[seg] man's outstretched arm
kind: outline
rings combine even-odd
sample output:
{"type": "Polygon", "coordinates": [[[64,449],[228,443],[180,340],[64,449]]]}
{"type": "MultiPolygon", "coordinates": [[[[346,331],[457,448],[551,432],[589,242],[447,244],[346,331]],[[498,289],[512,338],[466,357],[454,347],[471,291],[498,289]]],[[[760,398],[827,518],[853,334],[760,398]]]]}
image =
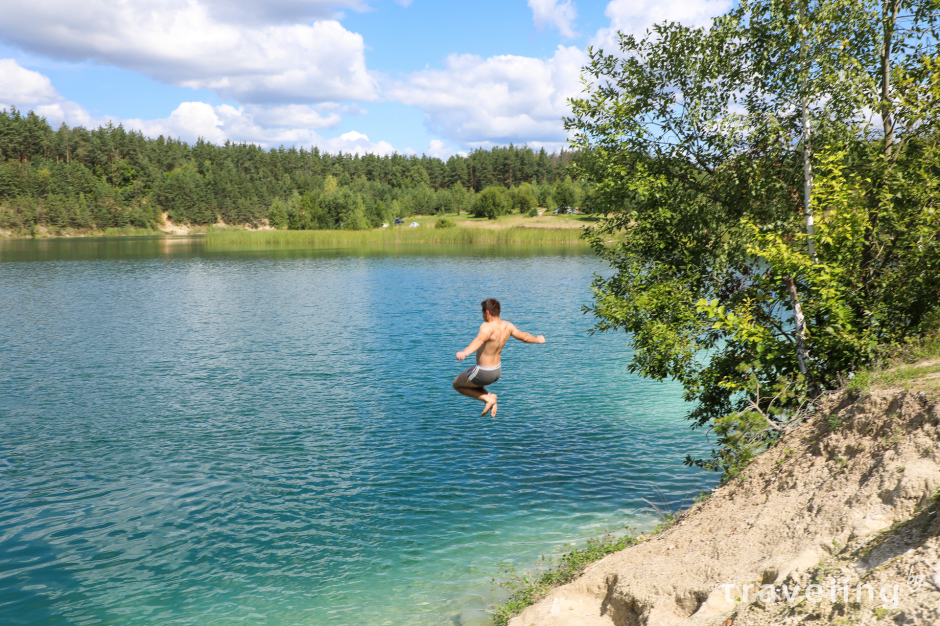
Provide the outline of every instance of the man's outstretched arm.
{"type": "Polygon", "coordinates": [[[543,335],[536,336],[522,331],[514,327],[511,333],[512,338],[528,343],[533,343],[544,344],[546,341],[543,335]]]}
{"type": "Polygon", "coordinates": [[[481,328],[480,332],[474,340],[462,351],[456,353],[456,359],[462,361],[468,356],[472,354],[482,346],[488,340],[488,333],[481,328]]]}

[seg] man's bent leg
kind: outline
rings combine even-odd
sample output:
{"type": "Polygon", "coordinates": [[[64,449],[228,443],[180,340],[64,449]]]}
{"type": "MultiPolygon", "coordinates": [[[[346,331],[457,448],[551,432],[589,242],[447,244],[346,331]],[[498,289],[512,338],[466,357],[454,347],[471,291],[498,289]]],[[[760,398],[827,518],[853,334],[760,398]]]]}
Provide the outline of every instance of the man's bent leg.
{"type": "Polygon", "coordinates": [[[481,387],[455,387],[457,392],[469,397],[486,402],[486,396],[490,395],[486,389],[481,387]]]}
{"type": "Polygon", "coordinates": [[[485,388],[477,386],[468,380],[468,372],[464,370],[453,382],[453,388],[463,395],[485,402],[485,406],[482,415],[492,411],[494,417],[497,398],[496,394],[488,392],[485,388]]]}
{"type": "Polygon", "coordinates": [[[486,400],[481,397],[489,394],[486,389],[469,381],[468,374],[472,369],[462,372],[453,382],[453,386],[455,390],[464,395],[480,400],[484,401],[486,400]]]}

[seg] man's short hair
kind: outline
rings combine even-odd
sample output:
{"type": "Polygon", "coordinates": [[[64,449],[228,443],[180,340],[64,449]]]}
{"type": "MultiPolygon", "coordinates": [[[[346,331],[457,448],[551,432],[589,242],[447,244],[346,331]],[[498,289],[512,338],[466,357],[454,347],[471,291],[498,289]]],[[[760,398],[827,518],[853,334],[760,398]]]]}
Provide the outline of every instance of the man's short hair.
{"type": "Polygon", "coordinates": [[[493,298],[486,299],[481,304],[483,312],[489,311],[491,315],[499,317],[500,313],[500,305],[499,301],[493,298]]]}

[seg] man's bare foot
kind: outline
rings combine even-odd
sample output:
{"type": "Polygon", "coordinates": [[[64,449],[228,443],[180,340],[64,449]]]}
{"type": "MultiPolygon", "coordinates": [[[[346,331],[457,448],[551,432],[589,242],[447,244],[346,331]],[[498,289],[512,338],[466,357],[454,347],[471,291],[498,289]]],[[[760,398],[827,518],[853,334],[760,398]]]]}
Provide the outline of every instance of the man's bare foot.
{"type": "Polygon", "coordinates": [[[497,405],[495,399],[495,395],[494,398],[494,402],[492,408],[490,412],[491,416],[491,418],[495,418],[497,410],[497,405]]]}
{"type": "Polygon", "coordinates": [[[485,400],[485,406],[480,416],[485,416],[487,413],[492,411],[495,417],[495,413],[497,401],[497,394],[489,393],[485,400]]]}

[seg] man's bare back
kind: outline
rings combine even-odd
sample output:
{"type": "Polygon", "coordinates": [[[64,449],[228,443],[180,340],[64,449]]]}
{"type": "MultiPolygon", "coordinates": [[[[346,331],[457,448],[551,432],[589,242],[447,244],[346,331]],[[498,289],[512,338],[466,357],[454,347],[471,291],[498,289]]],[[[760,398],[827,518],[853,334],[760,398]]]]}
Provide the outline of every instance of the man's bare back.
{"type": "Polygon", "coordinates": [[[477,336],[465,350],[456,353],[456,358],[461,361],[471,354],[475,352],[477,365],[461,373],[453,382],[453,386],[459,393],[486,402],[482,415],[488,412],[495,418],[497,407],[497,395],[486,391],[485,386],[496,382],[501,374],[501,351],[510,337],[528,343],[545,343],[545,339],[542,335],[535,336],[519,330],[511,323],[500,319],[500,304],[494,299],[488,299],[482,303],[484,322],[481,326],[477,336]]]}

